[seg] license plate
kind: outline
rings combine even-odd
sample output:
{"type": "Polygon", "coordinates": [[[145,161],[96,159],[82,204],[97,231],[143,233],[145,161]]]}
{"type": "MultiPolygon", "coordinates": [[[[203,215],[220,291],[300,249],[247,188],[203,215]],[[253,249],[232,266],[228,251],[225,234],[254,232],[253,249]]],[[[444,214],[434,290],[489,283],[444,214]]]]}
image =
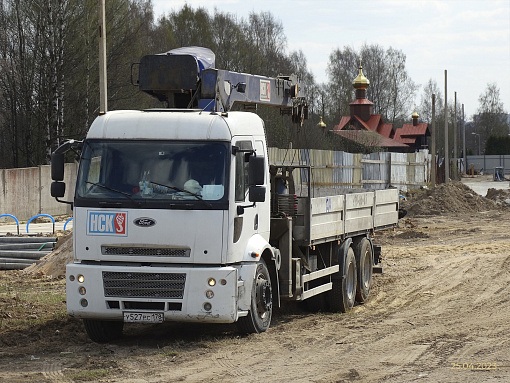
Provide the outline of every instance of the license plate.
{"type": "Polygon", "coordinates": [[[133,323],[162,323],[164,320],[164,314],[162,313],[144,313],[128,312],[124,312],[124,322],[133,323]]]}

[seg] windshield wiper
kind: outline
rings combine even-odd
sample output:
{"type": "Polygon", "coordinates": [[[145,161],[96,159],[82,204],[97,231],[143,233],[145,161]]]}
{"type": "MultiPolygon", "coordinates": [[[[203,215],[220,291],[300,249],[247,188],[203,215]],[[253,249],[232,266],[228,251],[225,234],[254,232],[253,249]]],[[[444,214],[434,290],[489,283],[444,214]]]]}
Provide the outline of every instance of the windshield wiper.
{"type": "Polygon", "coordinates": [[[153,184],[158,186],[174,190],[180,192],[186,193],[197,198],[197,199],[202,200],[202,196],[200,194],[194,193],[190,191],[173,186],[162,184],[150,180],[146,182],[150,183],[148,184],[153,184]]]}
{"type": "Polygon", "coordinates": [[[86,184],[88,184],[102,188],[106,190],[114,192],[122,195],[126,197],[137,206],[141,206],[141,202],[137,201],[133,198],[131,194],[118,190],[102,184],[93,182],[85,181],[86,184]]]}
{"type": "Polygon", "coordinates": [[[190,191],[173,186],[161,184],[150,180],[149,179],[148,183],[156,185],[162,187],[174,190],[180,192],[186,193],[196,198],[200,201],[201,201],[209,207],[213,207],[210,203],[205,200],[203,200],[203,198],[200,194],[194,193],[190,191]]]}

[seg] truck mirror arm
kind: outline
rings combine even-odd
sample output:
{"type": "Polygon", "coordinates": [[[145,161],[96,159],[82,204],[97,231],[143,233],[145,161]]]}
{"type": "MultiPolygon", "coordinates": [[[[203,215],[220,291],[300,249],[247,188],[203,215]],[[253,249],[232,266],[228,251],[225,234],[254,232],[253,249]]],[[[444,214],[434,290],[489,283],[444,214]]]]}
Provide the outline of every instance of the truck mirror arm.
{"type": "MultiPolygon", "coordinates": [[[[256,155],[256,153],[254,149],[242,149],[237,146],[232,146],[232,155],[236,155],[238,153],[245,153],[246,157],[248,157],[252,155],[256,155]]],[[[249,162],[246,160],[245,158],[245,162],[249,162]]]]}
{"type": "Polygon", "coordinates": [[[71,210],[73,210],[74,206],[74,203],[72,201],[68,201],[62,200],[57,197],[55,197],[55,199],[57,202],[67,204],[71,206],[71,210]]]}
{"type": "Polygon", "coordinates": [[[255,201],[253,204],[249,205],[242,206],[238,205],[237,208],[237,215],[243,215],[246,208],[251,208],[256,206],[256,205],[255,201]]]}

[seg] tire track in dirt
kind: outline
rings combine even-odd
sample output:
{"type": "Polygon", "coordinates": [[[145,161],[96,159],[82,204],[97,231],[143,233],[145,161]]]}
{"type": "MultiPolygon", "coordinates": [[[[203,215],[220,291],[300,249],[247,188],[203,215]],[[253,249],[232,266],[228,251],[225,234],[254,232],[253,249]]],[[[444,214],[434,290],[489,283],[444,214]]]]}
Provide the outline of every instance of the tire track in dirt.
{"type": "Polygon", "coordinates": [[[43,366],[42,374],[45,378],[54,383],[67,383],[72,381],[66,378],[62,371],[62,364],[59,362],[53,362],[49,363],[45,362],[43,366]]]}
{"type": "MultiPolygon", "coordinates": [[[[371,355],[384,355],[389,349],[393,349],[391,353],[381,359],[386,375],[380,381],[389,381],[407,368],[428,371],[435,369],[447,369],[451,367],[452,360],[456,360],[471,337],[474,329],[478,330],[480,317],[473,317],[473,323],[465,323],[465,319],[473,316],[474,307],[480,302],[490,301],[491,306],[497,305],[510,313],[509,300],[504,298],[495,301],[493,297],[502,291],[501,283],[510,286],[510,275],[507,270],[510,263],[510,243],[499,242],[488,244],[464,243],[452,247],[440,245],[428,245],[409,249],[412,254],[422,254],[414,264],[416,272],[411,274],[405,271],[398,259],[405,256],[406,250],[401,248],[393,252],[387,249],[385,258],[396,267],[386,267],[388,272],[382,279],[383,286],[368,304],[367,314],[371,323],[377,322],[379,327],[389,327],[395,330],[381,329],[387,335],[373,341],[371,355]],[[496,277],[500,278],[500,283],[491,285],[486,282],[496,277]],[[489,264],[484,267],[479,267],[482,261],[489,264]],[[472,299],[473,303],[465,302],[472,299]]],[[[485,342],[472,347],[466,354],[487,353],[487,344],[502,346],[496,339],[501,329],[485,332],[485,342]]]]}

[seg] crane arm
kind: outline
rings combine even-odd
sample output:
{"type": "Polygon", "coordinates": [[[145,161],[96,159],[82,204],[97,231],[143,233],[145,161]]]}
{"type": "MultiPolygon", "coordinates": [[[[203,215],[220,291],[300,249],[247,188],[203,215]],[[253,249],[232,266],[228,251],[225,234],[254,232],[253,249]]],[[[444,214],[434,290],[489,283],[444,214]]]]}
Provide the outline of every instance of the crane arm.
{"type": "Polygon", "coordinates": [[[139,65],[137,84],[141,90],[167,103],[168,107],[185,108],[197,108],[220,112],[229,112],[236,104],[240,104],[247,108],[265,105],[280,108],[281,113],[291,115],[293,122],[302,123],[308,116],[308,106],[296,75],[272,77],[241,73],[213,68],[202,68],[197,58],[191,54],[160,54],[143,56],[139,65]]]}

